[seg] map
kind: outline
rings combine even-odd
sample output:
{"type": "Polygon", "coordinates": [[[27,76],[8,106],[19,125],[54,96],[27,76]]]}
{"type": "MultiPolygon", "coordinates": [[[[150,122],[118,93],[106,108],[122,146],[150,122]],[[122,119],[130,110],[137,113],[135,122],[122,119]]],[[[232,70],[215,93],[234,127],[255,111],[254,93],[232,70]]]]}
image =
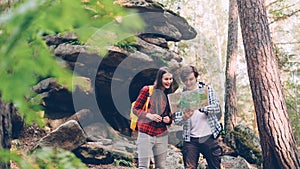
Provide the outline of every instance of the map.
{"type": "Polygon", "coordinates": [[[208,105],[209,104],[208,99],[208,90],[207,86],[202,88],[190,91],[186,91],[177,93],[174,93],[168,94],[168,97],[170,105],[171,111],[172,113],[177,112],[184,112],[188,109],[193,110],[201,109],[200,108],[208,105]]]}

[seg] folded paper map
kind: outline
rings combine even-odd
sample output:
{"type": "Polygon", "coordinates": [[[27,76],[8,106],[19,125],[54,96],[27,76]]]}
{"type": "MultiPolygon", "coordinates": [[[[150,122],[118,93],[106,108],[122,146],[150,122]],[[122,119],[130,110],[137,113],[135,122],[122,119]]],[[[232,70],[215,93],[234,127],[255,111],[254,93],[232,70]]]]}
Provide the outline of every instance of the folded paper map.
{"type": "Polygon", "coordinates": [[[207,87],[202,87],[204,88],[197,89],[195,90],[182,92],[178,93],[174,93],[168,94],[168,97],[171,110],[172,113],[177,112],[184,112],[188,109],[193,110],[201,109],[200,108],[208,105],[209,104],[208,97],[208,91],[207,87]]]}

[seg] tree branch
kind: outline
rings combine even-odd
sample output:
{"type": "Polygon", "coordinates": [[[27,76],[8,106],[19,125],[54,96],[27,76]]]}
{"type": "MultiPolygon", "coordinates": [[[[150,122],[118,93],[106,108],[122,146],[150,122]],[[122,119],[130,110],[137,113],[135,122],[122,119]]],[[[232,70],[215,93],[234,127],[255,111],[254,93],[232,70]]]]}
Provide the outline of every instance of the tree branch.
{"type": "Polygon", "coordinates": [[[295,15],[300,12],[300,8],[299,10],[294,11],[288,14],[280,16],[281,17],[275,17],[274,20],[269,23],[270,24],[272,24],[276,22],[284,20],[294,15],[295,15]]]}
{"type": "Polygon", "coordinates": [[[265,6],[267,10],[270,6],[271,6],[279,2],[279,0],[277,0],[272,2],[271,2],[267,5],[265,6]]]}
{"type": "Polygon", "coordinates": [[[300,41],[297,41],[293,42],[286,42],[274,43],[277,45],[283,45],[296,44],[300,44],[300,41]]]}

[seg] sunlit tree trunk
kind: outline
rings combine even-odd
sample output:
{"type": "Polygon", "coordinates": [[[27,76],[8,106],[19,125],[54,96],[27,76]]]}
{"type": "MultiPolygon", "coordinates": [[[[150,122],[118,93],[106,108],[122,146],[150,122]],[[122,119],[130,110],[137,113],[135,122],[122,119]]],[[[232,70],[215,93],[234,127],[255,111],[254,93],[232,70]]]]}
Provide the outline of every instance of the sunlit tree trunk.
{"type": "Polygon", "coordinates": [[[269,29],[266,12],[263,0],[238,0],[239,14],[240,19],[247,64],[248,68],[248,73],[257,119],[263,155],[263,168],[282,169],[288,169],[300,168],[300,162],[296,144],[291,127],[282,86],[279,75],[278,64],[275,55],[269,29]]]}
{"type": "MultiPolygon", "coordinates": [[[[237,123],[237,106],[236,85],[237,58],[238,50],[238,11],[237,0],[230,0],[229,3],[229,14],[228,35],[227,47],[226,66],[226,70],[225,75],[226,73],[225,94],[225,111],[224,120],[226,134],[233,130],[237,123]]],[[[227,136],[225,140],[229,139],[227,136]]]]}

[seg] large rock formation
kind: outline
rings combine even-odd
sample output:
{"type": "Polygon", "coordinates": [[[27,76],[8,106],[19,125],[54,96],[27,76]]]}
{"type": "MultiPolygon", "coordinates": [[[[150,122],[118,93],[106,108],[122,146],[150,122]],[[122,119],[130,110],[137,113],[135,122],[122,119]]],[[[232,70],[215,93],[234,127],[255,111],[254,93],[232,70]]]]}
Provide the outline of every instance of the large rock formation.
{"type": "MultiPolygon", "coordinates": [[[[79,119],[80,125],[84,128],[96,122],[106,124],[126,135],[130,135],[129,124],[129,119],[130,103],[135,100],[142,86],[153,83],[157,69],[162,66],[170,66],[176,75],[181,65],[182,58],[176,53],[170,50],[168,46],[168,41],[173,41],[188,40],[194,38],[196,34],[195,30],[191,27],[185,19],[172,12],[165,9],[160,4],[145,0],[131,1],[119,0],[115,2],[127,8],[136,10],[146,24],[144,31],[138,33],[133,36],[135,40],[122,45],[106,46],[108,50],[105,56],[100,55],[98,51],[91,48],[90,44],[82,45],[76,45],[77,39],[74,34],[69,34],[62,36],[46,36],[45,41],[53,50],[56,57],[76,74],[89,83],[89,87],[85,90],[77,88],[71,93],[51,79],[46,79],[33,88],[36,92],[41,94],[44,99],[44,105],[47,117],[52,118],[61,118],[65,116],[69,116],[83,109],[88,109],[92,115],[91,118],[79,119]]],[[[89,39],[95,42],[95,38],[101,42],[102,30],[89,39]]],[[[175,86],[177,84],[175,78],[175,86]]],[[[115,33],[111,32],[112,36],[115,33]]]]}

